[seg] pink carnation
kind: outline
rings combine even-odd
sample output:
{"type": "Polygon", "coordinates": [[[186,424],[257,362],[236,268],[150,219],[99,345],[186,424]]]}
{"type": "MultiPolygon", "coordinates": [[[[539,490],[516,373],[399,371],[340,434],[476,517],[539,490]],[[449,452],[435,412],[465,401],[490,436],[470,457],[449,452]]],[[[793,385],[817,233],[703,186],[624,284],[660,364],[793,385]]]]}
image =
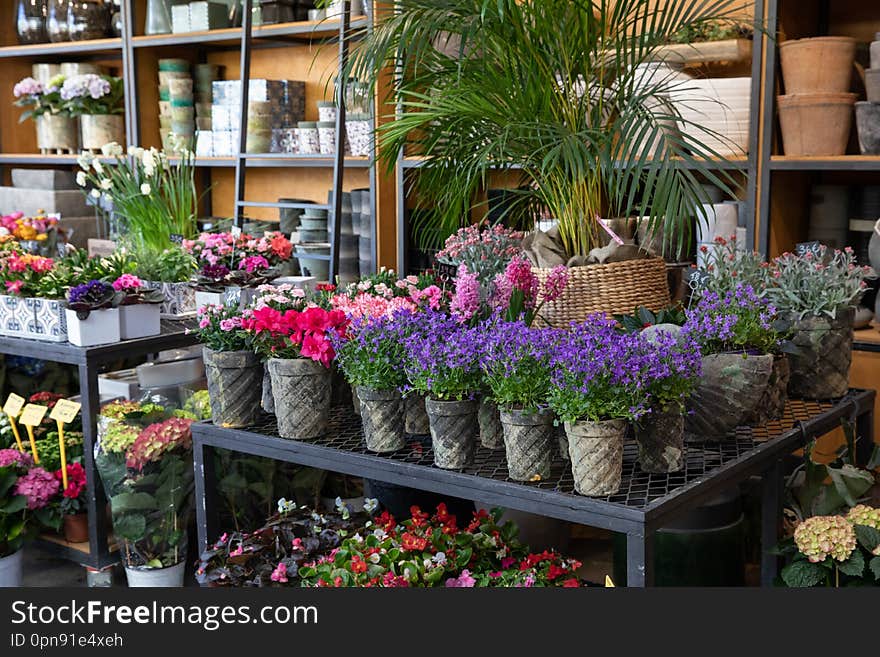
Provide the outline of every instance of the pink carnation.
{"type": "Polygon", "coordinates": [[[24,495],[27,499],[27,506],[29,510],[44,508],[49,502],[60,490],[60,484],[51,473],[40,467],[36,467],[29,470],[26,474],[19,478],[14,489],[16,495],[24,495]]]}

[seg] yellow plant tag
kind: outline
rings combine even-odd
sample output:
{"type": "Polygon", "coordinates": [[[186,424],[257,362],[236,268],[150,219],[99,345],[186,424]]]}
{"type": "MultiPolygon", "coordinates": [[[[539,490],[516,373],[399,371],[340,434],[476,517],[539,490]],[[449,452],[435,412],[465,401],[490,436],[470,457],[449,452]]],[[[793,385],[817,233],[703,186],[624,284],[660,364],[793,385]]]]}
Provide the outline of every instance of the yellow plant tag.
{"type": "Polygon", "coordinates": [[[3,412],[12,418],[17,417],[21,411],[25,404],[25,399],[18,395],[11,393],[5,403],[3,408],[3,412]]]}
{"type": "Polygon", "coordinates": [[[610,577],[606,575],[605,580],[605,587],[607,588],[611,588],[615,587],[615,585],[610,577]]]}
{"type": "Polygon", "coordinates": [[[67,424],[73,421],[80,410],[82,404],[66,399],[62,399],[57,401],[51,412],[50,419],[67,424]]]}
{"type": "Polygon", "coordinates": [[[41,423],[47,412],[47,407],[31,403],[26,405],[23,410],[19,419],[20,423],[30,427],[36,427],[41,423]]]}

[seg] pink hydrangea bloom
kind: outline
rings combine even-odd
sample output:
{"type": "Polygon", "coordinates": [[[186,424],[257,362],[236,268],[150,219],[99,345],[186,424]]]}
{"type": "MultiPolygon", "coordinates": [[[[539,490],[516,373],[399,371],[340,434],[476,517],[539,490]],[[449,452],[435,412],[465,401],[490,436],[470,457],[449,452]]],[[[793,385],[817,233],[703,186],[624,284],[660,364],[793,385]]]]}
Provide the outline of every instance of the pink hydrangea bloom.
{"type": "Polygon", "coordinates": [[[25,466],[30,467],[33,463],[31,456],[29,454],[20,452],[16,449],[2,449],[0,452],[0,467],[6,467],[13,464],[21,464],[25,466]]]}
{"type": "Polygon", "coordinates": [[[24,495],[27,499],[27,508],[31,510],[44,508],[49,502],[60,490],[60,484],[51,473],[40,467],[36,467],[31,469],[24,475],[18,479],[14,490],[16,495],[24,495]]]}

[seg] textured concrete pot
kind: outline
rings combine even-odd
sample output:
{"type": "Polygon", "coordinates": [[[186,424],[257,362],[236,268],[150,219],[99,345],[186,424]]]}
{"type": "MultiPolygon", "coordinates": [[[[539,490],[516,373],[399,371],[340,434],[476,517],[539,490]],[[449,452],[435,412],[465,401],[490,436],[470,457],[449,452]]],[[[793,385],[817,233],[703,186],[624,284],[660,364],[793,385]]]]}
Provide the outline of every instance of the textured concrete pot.
{"type": "Polygon", "coordinates": [[[272,392],[271,377],[268,370],[268,367],[264,362],[263,367],[263,371],[261,395],[261,405],[264,411],[271,414],[275,413],[274,397],[272,392]]]}
{"type": "Polygon", "coordinates": [[[521,410],[512,409],[500,411],[500,422],[503,429],[503,441],[505,448],[509,477],[516,481],[537,481],[549,478],[552,459],[553,442],[556,435],[552,413],[546,411],[534,413],[527,413],[521,410]]]}
{"type": "Polygon", "coordinates": [[[615,494],[620,487],[622,475],[623,447],[627,424],[626,420],[611,420],[600,422],[582,421],[565,424],[569,447],[575,490],[582,495],[593,496],[605,496],[615,494]]]}
{"type": "Polygon", "coordinates": [[[362,423],[366,445],[368,450],[379,453],[387,453],[396,451],[405,447],[405,423],[404,402],[400,392],[396,390],[377,390],[359,385],[356,390],[360,405],[362,423]]]}
{"type": "Polygon", "coordinates": [[[79,151],[79,125],[76,118],[47,114],[43,114],[35,120],[36,124],[37,142],[38,147],[43,154],[64,152],[73,153],[79,151]]]}
{"type": "Polygon", "coordinates": [[[274,400],[279,435],[283,438],[305,440],[320,436],[325,432],[328,424],[331,398],[331,371],[312,359],[270,359],[268,363],[274,400]]]}
{"type": "Polygon", "coordinates": [[[771,373],[765,393],[759,401],[753,413],[748,417],[746,422],[751,426],[760,426],[772,421],[780,419],[783,415],[788,398],[788,389],[791,372],[788,357],[784,354],[774,357],[771,373]]]}
{"type": "Polygon", "coordinates": [[[123,115],[83,115],[80,117],[81,139],[82,149],[100,151],[103,146],[112,142],[123,146],[125,142],[125,124],[123,115]]]}
{"type": "Polygon", "coordinates": [[[837,156],[845,154],[852,124],[853,106],[857,98],[855,94],[843,93],[818,93],[810,94],[777,96],[778,110],[785,155],[790,156],[837,156]]]}
{"type": "Polygon", "coordinates": [[[251,351],[216,352],[204,346],[203,355],[213,423],[218,426],[230,428],[240,428],[253,425],[260,416],[260,405],[262,394],[263,366],[257,356],[251,351]]]}
{"type": "Polygon", "coordinates": [[[478,438],[478,404],[475,400],[455,401],[440,401],[427,398],[426,408],[429,419],[435,466],[445,469],[461,469],[473,462],[478,438]]]}
{"type": "Polygon", "coordinates": [[[684,428],[684,416],[677,409],[670,411],[655,411],[648,415],[640,424],[635,426],[635,435],[639,450],[639,465],[643,471],[653,473],[668,473],[680,471],[684,467],[685,459],[684,428]]]}
{"type": "Polygon", "coordinates": [[[430,432],[429,420],[425,406],[425,397],[417,394],[409,394],[405,399],[405,433],[412,435],[428,435],[430,432]]]}
{"type": "Polygon", "coordinates": [[[849,91],[852,77],[856,46],[855,39],[848,37],[815,37],[781,42],[779,47],[784,86],[787,94],[805,94],[826,92],[841,93],[849,91]]]}
{"type": "Polygon", "coordinates": [[[853,332],[853,311],[844,309],[833,319],[828,317],[810,316],[800,320],[790,320],[789,327],[793,332],[791,340],[800,352],[789,356],[791,371],[788,392],[791,397],[814,400],[842,397],[849,389],[849,374],[852,358],[853,332]]]}
{"type": "Polygon", "coordinates": [[[855,106],[857,130],[860,150],[863,155],[876,155],[880,154],[880,103],[874,102],[857,102],[855,106]]]}
{"type": "Polygon", "coordinates": [[[493,401],[485,397],[481,397],[479,405],[478,414],[480,443],[483,448],[494,450],[503,448],[505,445],[504,435],[498,407],[493,401]]]}
{"type": "Polygon", "coordinates": [[[750,355],[739,353],[720,353],[702,357],[702,374],[699,384],[688,400],[685,427],[685,439],[692,442],[723,440],[738,426],[744,426],[766,391],[773,365],[773,355],[750,355]]]}
{"type": "Polygon", "coordinates": [[[23,549],[20,549],[7,557],[0,557],[0,588],[7,588],[20,587],[22,582],[23,549]]]}

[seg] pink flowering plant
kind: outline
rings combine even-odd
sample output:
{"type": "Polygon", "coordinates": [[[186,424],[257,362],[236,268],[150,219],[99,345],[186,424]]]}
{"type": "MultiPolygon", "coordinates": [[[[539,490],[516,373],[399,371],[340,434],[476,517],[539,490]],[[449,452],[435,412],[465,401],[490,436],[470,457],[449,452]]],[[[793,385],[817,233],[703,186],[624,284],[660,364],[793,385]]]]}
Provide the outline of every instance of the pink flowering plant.
{"type": "Polygon", "coordinates": [[[107,115],[122,114],[124,110],[124,88],[122,78],[91,73],[69,76],[62,83],[59,94],[65,108],[72,116],[91,115],[107,115]]]}
{"type": "Polygon", "coordinates": [[[412,275],[399,279],[393,270],[382,268],[378,273],[363,278],[333,295],[330,300],[333,307],[343,311],[351,319],[394,315],[399,310],[414,311],[421,308],[440,310],[447,305],[447,294],[437,283],[434,277],[428,274],[412,275]]]}
{"type": "Polygon", "coordinates": [[[446,240],[444,247],[436,256],[437,262],[459,269],[463,264],[467,271],[476,275],[478,281],[483,285],[487,285],[499,274],[503,272],[508,262],[521,251],[521,244],[524,236],[522,232],[508,229],[500,225],[488,226],[474,224],[460,229],[446,240]]]}
{"type": "Polygon", "coordinates": [[[0,255],[0,293],[18,296],[56,296],[49,293],[60,291],[54,289],[55,278],[47,275],[56,271],[57,265],[56,261],[50,258],[24,253],[15,247],[11,247],[0,255]]]}
{"type": "Polygon", "coordinates": [[[243,310],[236,305],[208,305],[198,308],[198,328],[196,332],[200,341],[213,351],[225,352],[249,350],[252,346],[252,334],[243,328],[244,320],[250,318],[253,311],[249,309],[243,310]]]}
{"type": "Polygon", "coordinates": [[[291,243],[281,232],[271,231],[265,233],[261,238],[244,233],[236,235],[230,232],[210,233],[202,233],[196,240],[183,240],[183,248],[197,259],[200,267],[222,265],[231,271],[243,271],[249,274],[259,270],[267,270],[290,260],[293,248],[291,243]]]}
{"type": "Polygon", "coordinates": [[[51,473],[40,467],[35,466],[30,454],[19,452],[17,448],[0,449],[0,558],[8,556],[18,551],[26,541],[36,533],[41,525],[55,529],[59,527],[60,516],[53,502],[61,487],[51,473]]]}
{"type": "Polygon", "coordinates": [[[164,296],[161,290],[147,287],[145,283],[139,277],[127,273],[120,276],[113,281],[112,287],[117,293],[121,294],[121,299],[118,305],[133,305],[146,303],[157,304],[164,302],[164,296]]]}
{"type": "Polygon", "coordinates": [[[765,295],[769,276],[769,265],[759,253],[745,249],[737,241],[735,235],[728,238],[717,237],[713,244],[699,246],[704,258],[704,265],[699,269],[700,275],[692,277],[692,288],[697,297],[704,292],[713,292],[722,295],[740,285],[750,285],[760,297],[765,295]]]}
{"type": "Polygon", "coordinates": [[[60,90],[65,80],[64,76],[59,76],[53,78],[45,85],[31,77],[27,77],[16,83],[13,89],[14,102],[16,106],[28,108],[20,117],[19,122],[23,122],[30,118],[37,118],[45,114],[69,116],[69,109],[61,97],[60,90]]]}

